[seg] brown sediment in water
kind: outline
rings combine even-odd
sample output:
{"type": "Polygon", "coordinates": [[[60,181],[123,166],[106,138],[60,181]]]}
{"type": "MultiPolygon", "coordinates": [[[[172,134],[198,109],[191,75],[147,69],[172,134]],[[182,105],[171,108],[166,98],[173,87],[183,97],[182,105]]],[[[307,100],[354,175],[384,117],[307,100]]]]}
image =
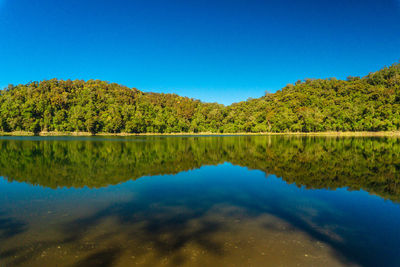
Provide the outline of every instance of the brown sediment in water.
{"type": "MultiPolygon", "coordinates": [[[[202,216],[188,219],[184,226],[171,224],[158,225],[156,221],[137,220],[137,222],[123,223],[113,216],[102,218],[97,221],[93,218],[84,216],[90,213],[90,207],[80,208],[66,214],[61,208],[56,212],[44,209],[35,215],[27,232],[2,243],[2,255],[15,251],[14,257],[3,258],[5,264],[24,266],[117,266],[244,266],[330,266],[351,266],[351,263],[345,263],[339,260],[330,246],[322,242],[315,240],[306,233],[299,230],[277,217],[265,214],[255,219],[246,217],[238,207],[226,205],[217,205],[202,216]],[[85,221],[89,218],[93,222],[85,221]]],[[[184,214],[188,211],[178,209],[170,211],[179,218],[179,212],[184,214]]],[[[164,212],[156,216],[162,221],[166,217],[173,218],[164,212]]]]}
{"type": "Polygon", "coordinates": [[[111,138],[89,142],[71,138],[56,141],[44,138],[42,142],[34,138],[3,138],[1,146],[3,158],[0,165],[4,179],[0,185],[0,263],[10,266],[195,266],[398,266],[398,221],[400,214],[397,204],[382,199],[398,199],[396,166],[398,165],[399,138],[307,138],[247,137],[212,137],[196,138],[137,138],[137,142],[128,142],[119,137],[117,142],[110,142],[111,138]],[[379,192],[380,197],[370,197],[365,192],[353,193],[341,188],[346,187],[357,191],[363,188],[369,192],[379,192]],[[60,189],[59,185],[76,186],[83,189],[60,189]],[[108,186],[102,189],[87,189],[91,185],[108,186]],[[126,183],[108,187],[112,181],[126,183]],[[147,179],[128,180],[145,176],[147,179]],[[22,179],[12,181],[14,175],[22,179]],[[309,188],[329,189],[315,191],[309,188]],[[164,166],[177,166],[170,170],[164,166]],[[203,166],[200,170],[188,171],[203,166]],[[48,189],[51,184],[56,190],[48,189]],[[161,174],[179,174],[166,176],[161,174]]]}

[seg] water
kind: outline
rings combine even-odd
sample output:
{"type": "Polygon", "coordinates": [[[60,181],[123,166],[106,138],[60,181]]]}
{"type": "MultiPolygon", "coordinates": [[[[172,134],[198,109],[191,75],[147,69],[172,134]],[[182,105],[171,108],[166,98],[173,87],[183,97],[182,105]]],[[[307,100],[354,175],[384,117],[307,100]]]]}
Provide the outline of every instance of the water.
{"type": "Polygon", "coordinates": [[[0,260],[0,266],[274,266],[400,266],[400,183],[400,138],[324,138],[253,136],[197,137],[133,137],[125,138],[81,137],[0,137],[0,144],[0,260]]]}

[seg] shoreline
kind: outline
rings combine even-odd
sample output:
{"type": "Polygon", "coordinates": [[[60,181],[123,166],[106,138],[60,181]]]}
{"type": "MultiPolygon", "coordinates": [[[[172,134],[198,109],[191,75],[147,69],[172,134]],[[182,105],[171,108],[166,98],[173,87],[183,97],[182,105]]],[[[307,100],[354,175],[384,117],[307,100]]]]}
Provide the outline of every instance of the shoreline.
{"type": "MultiPolygon", "coordinates": [[[[277,133],[271,132],[249,133],[214,133],[210,132],[196,133],[185,133],[187,132],[179,133],[97,133],[94,135],[89,132],[57,132],[40,132],[37,136],[123,136],[127,137],[132,136],[229,136],[233,135],[242,136],[261,135],[268,136],[274,136],[272,135],[281,136],[329,136],[368,137],[380,136],[383,137],[400,137],[400,131],[394,131],[372,132],[367,131],[347,132],[337,132],[333,131],[329,132],[291,132],[277,133]]],[[[0,136],[35,136],[33,132],[19,131],[12,132],[0,132],[0,136]]]]}

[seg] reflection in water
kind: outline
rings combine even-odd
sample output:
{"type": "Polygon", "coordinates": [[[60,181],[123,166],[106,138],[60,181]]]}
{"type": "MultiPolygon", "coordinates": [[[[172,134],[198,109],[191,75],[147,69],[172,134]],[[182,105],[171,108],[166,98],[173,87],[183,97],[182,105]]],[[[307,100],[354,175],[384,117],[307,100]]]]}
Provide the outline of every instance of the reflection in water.
{"type": "Polygon", "coordinates": [[[186,265],[193,266],[250,265],[325,266],[395,266],[400,264],[398,257],[400,251],[398,222],[400,218],[399,189],[400,144],[398,139],[374,138],[294,138],[259,136],[236,137],[196,137],[80,138],[8,138],[1,140],[0,173],[7,181],[20,181],[24,184],[0,182],[0,200],[3,204],[0,210],[0,261],[13,266],[52,266],[56,264],[68,266],[186,265]],[[132,181],[143,176],[155,176],[132,181]],[[34,188],[24,183],[42,186],[34,188]],[[349,191],[343,187],[361,191],[349,191]]]}
{"type": "Polygon", "coordinates": [[[237,136],[235,137],[147,137],[120,139],[83,138],[77,141],[71,138],[28,138],[34,140],[29,141],[19,138],[0,140],[1,153],[0,158],[0,175],[5,177],[10,181],[19,181],[54,188],[66,186],[78,188],[86,186],[91,187],[103,187],[150,175],[173,174],[198,168],[204,165],[216,165],[226,162],[241,166],[263,171],[267,174],[275,174],[288,182],[314,189],[318,188],[333,189],[343,187],[348,187],[353,190],[364,190],[395,201],[400,200],[400,139],[392,138],[291,138],[264,136],[237,136]]]}

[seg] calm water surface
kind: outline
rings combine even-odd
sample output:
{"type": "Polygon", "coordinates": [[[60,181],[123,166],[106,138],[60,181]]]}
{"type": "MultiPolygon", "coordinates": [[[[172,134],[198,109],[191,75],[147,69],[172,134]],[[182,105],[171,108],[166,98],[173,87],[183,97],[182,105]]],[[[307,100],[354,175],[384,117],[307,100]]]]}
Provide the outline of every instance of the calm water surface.
{"type": "Polygon", "coordinates": [[[400,138],[325,138],[250,136],[220,137],[142,137],[116,138],[88,137],[84,138],[48,137],[0,137],[0,266],[294,266],[400,266],[400,138]]]}

